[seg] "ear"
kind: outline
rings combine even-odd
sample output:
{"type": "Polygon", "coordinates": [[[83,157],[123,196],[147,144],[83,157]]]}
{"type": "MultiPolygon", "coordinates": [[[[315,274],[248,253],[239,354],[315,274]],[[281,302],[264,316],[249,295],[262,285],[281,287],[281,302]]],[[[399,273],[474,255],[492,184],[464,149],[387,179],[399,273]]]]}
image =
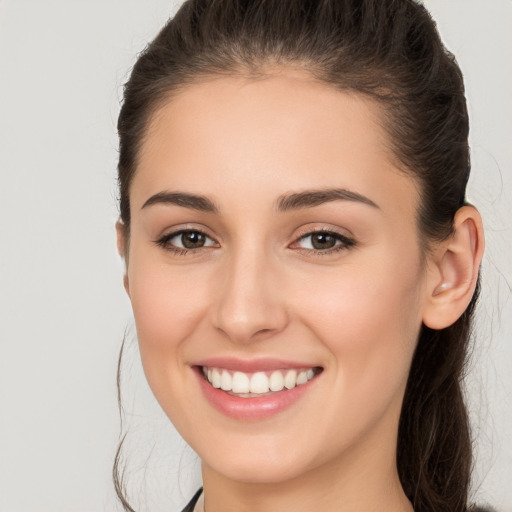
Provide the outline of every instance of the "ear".
{"type": "Polygon", "coordinates": [[[129,283],[127,271],[128,261],[128,256],[127,252],[128,248],[127,232],[125,224],[120,220],[116,221],[116,227],[117,249],[119,254],[125,261],[125,272],[123,277],[123,281],[124,287],[129,297],[130,296],[129,287],[129,283]]]}
{"type": "Polygon", "coordinates": [[[469,304],[475,290],[484,249],[484,239],[482,221],[479,213],[473,206],[463,206],[455,214],[453,235],[447,240],[441,243],[434,251],[434,255],[430,258],[427,282],[427,298],[423,313],[423,324],[433,329],[443,329],[453,324],[463,313],[469,304]]]}

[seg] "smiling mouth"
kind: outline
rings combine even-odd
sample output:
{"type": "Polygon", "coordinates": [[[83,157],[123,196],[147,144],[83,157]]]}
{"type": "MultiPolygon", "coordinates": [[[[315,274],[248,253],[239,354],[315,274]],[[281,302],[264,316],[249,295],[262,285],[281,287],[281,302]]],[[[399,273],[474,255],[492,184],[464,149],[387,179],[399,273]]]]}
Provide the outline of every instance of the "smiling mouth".
{"type": "Polygon", "coordinates": [[[261,371],[250,373],[229,370],[221,368],[202,366],[200,369],[205,379],[210,383],[213,388],[219,389],[231,395],[246,398],[254,398],[269,395],[278,392],[291,390],[308,382],[314,378],[324,370],[320,367],[316,367],[295,369],[288,369],[268,371],[261,371]]]}

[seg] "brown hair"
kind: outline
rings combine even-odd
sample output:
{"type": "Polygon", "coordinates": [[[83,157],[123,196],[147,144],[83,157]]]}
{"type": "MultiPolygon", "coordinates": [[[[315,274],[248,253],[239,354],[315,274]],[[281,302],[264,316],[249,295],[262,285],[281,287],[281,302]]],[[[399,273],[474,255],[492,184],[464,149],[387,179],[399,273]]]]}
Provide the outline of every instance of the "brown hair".
{"type": "MultiPolygon", "coordinates": [[[[120,143],[119,165],[120,213],[128,237],[130,226],[129,188],[137,168],[137,158],[151,116],[159,106],[187,84],[212,76],[225,75],[258,76],[276,67],[299,67],[331,87],[357,92],[374,98],[382,108],[384,123],[395,155],[403,170],[415,178],[421,187],[422,199],[418,214],[418,225],[426,251],[430,242],[451,236],[455,212],[465,203],[465,191],[470,169],[468,138],[469,127],[462,74],[454,58],[442,44],[434,22],[425,7],[412,0],[188,0],[141,54],[124,89],[124,101],[118,120],[120,143]]],[[[478,294],[478,286],[473,298],[464,314],[451,327],[436,331],[423,326],[412,363],[399,424],[397,464],[402,485],[416,512],[438,511],[462,512],[467,510],[472,458],[470,433],[461,385],[467,357],[473,311],[478,294]]],[[[123,494],[118,451],[114,467],[116,490],[126,510],[132,510],[123,494]]]]}

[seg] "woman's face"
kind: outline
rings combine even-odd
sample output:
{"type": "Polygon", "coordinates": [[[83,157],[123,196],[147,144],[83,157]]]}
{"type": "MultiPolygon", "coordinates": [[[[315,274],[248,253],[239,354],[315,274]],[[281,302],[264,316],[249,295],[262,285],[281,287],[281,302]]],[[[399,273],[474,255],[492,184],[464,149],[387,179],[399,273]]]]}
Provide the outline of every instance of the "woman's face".
{"type": "Polygon", "coordinates": [[[369,99],[331,89],[298,72],[284,72],[264,79],[220,78],[189,86],[163,106],[151,121],[130,192],[132,218],[126,286],[133,306],[144,371],[158,402],[185,439],[200,456],[207,471],[245,482],[280,482],[325,468],[339,473],[360,462],[361,472],[370,467],[394,467],[398,420],[408,372],[422,320],[426,286],[416,222],[418,195],[414,180],[400,172],[394,164],[376,106],[369,99]]]}

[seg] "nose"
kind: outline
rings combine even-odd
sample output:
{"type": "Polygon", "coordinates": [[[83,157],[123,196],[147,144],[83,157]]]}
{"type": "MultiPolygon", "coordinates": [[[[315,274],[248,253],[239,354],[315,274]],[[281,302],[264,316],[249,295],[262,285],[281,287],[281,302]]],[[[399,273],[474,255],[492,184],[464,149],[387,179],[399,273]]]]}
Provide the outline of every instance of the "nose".
{"type": "Polygon", "coordinates": [[[235,255],[225,262],[224,272],[218,278],[223,281],[215,294],[214,321],[215,328],[221,331],[234,342],[241,343],[247,343],[268,338],[284,329],[288,322],[288,316],[279,277],[279,271],[274,264],[259,251],[246,250],[235,255]]]}

